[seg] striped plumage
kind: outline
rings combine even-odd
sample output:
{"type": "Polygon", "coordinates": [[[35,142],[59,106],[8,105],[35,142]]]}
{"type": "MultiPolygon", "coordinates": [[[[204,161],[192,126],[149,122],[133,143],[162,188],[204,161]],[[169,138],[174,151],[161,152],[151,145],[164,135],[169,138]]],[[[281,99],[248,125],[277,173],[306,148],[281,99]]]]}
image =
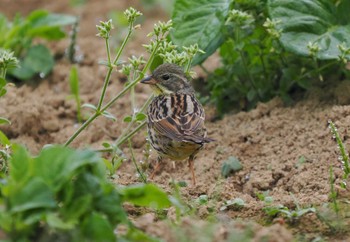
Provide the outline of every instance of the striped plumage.
{"type": "Polygon", "coordinates": [[[193,183],[195,184],[195,178],[193,168],[193,161],[194,157],[204,144],[213,141],[206,137],[207,133],[204,124],[205,117],[203,107],[196,98],[194,92],[183,71],[179,66],[172,64],[163,64],[156,69],[151,76],[144,79],[141,83],[151,84],[157,96],[151,102],[148,109],[148,130],[150,142],[153,148],[159,153],[159,162],[163,157],[167,157],[173,160],[183,160],[189,157],[189,164],[192,174],[193,183]]]}

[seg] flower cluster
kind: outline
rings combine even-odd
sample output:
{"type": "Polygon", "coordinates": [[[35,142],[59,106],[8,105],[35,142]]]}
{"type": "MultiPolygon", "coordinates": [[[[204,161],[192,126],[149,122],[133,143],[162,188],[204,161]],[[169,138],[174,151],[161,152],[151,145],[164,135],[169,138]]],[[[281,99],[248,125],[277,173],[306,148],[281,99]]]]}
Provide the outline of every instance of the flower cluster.
{"type": "Polygon", "coordinates": [[[110,32],[113,28],[112,20],[111,19],[105,22],[103,21],[100,21],[100,25],[96,25],[97,30],[98,28],[99,33],[96,35],[98,36],[105,39],[109,39],[110,35],[110,32]]]}
{"type": "Polygon", "coordinates": [[[282,31],[279,29],[277,29],[277,25],[282,21],[278,20],[272,20],[269,18],[267,18],[263,25],[263,27],[265,27],[267,32],[269,33],[272,38],[279,39],[282,31]]]}

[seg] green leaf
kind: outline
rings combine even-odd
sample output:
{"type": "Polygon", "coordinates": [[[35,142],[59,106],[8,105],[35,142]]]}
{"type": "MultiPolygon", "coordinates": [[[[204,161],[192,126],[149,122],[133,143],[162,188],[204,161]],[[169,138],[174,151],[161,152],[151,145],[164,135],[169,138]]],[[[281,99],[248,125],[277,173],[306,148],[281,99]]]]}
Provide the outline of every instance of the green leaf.
{"type": "Polygon", "coordinates": [[[137,113],[136,116],[136,121],[142,121],[146,119],[147,117],[147,115],[143,113],[137,113]]]}
{"type": "Polygon", "coordinates": [[[224,26],[225,20],[228,14],[231,1],[229,0],[200,0],[196,1],[180,0],[176,0],[172,16],[174,31],[171,32],[171,38],[174,43],[179,46],[188,46],[194,44],[198,44],[200,49],[204,50],[206,52],[204,55],[196,56],[192,64],[197,64],[202,62],[209,56],[216,51],[216,50],[224,41],[224,35],[222,29],[224,26]]]}
{"type": "MultiPolygon", "coordinates": [[[[269,14],[273,20],[282,21],[276,27],[282,31],[280,41],[285,48],[293,53],[305,56],[310,54],[307,46],[309,43],[316,44],[320,47],[320,51],[315,56],[320,59],[337,59],[340,54],[338,45],[345,43],[347,47],[350,47],[350,18],[348,13],[350,5],[348,1],[343,1],[337,7],[333,1],[325,0],[300,0],[296,1],[292,0],[269,0],[268,5],[269,14]],[[343,11],[347,11],[346,15],[343,11]]],[[[350,55],[346,56],[350,59],[350,55]]]]}
{"type": "Polygon", "coordinates": [[[171,206],[171,202],[167,194],[162,190],[156,186],[152,184],[137,184],[139,185],[134,185],[125,187],[121,189],[120,188],[120,192],[123,196],[124,201],[126,201],[139,206],[145,206],[153,208],[158,209],[166,208],[171,206]]]}
{"type": "Polygon", "coordinates": [[[231,174],[236,172],[242,169],[242,166],[239,160],[236,158],[232,156],[231,156],[227,159],[229,160],[224,161],[223,165],[222,166],[221,172],[222,176],[226,178],[231,174]]]}
{"type": "Polygon", "coordinates": [[[126,236],[124,237],[126,238],[125,241],[142,242],[159,242],[164,241],[157,238],[152,237],[144,232],[138,229],[134,228],[130,228],[126,236]]]}
{"type": "Polygon", "coordinates": [[[31,158],[28,153],[26,149],[22,146],[15,144],[12,147],[13,153],[9,163],[10,171],[10,176],[13,181],[18,183],[22,182],[22,183],[26,182],[26,179],[28,175],[31,171],[30,170],[30,166],[31,158]]]}
{"type": "Polygon", "coordinates": [[[130,123],[132,121],[132,117],[130,116],[126,116],[125,118],[124,116],[123,122],[125,122],[130,123]]]}
{"type": "Polygon", "coordinates": [[[102,114],[103,116],[107,117],[107,118],[112,120],[115,121],[116,121],[115,115],[114,117],[110,112],[106,111],[103,111],[102,114]]]}
{"type": "Polygon", "coordinates": [[[80,216],[81,216],[86,213],[91,209],[93,202],[93,198],[91,194],[87,194],[79,197],[75,197],[72,202],[65,207],[65,213],[66,217],[73,219],[71,220],[76,220],[80,218],[80,216]]]}
{"type": "Polygon", "coordinates": [[[54,65],[54,60],[49,50],[46,46],[40,44],[32,47],[28,50],[27,54],[24,59],[23,64],[23,65],[28,67],[34,71],[36,73],[42,73],[45,75],[49,73],[52,69],[54,65]]]}
{"type": "Polygon", "coordinates": [[[244,207],[245,205],[245,203],[243,199],[239,198],[234,198],[236,199],[225,201],[224,204],[225,205],[220,208],[220,211],[223,211],[229,209],[238,210],[244,207]]]}
{"type": "Polygon", "coordinates": [[[65,147],[55,146],[51,146],[41,151],[38,157],[34,158],[35,176],[42,177],[45,181],[55,192],[59,190],[63,184],[64,184],[68,181],[75,175],[75,171],[81,167],[90,164],[96,164],[100,161],[96,153],[92,151],[86,150],[78,151],[80,150],[73,150],[69,148],[65,147]]]}
{"type": "Polygon", "coordinates": [[[4,145],[10,145],[11,144],[9,140],[5,134],[0,130],[0,143],[4,145]]]}
{"type": "Polygon", "coordinates": [[[23,60],[20,60],[20,62],[19,67],[9,70],[9,73],[15,77],[21,80],[27,80],[31,78],[35,75],[35,71],[29,66],[24,65],[23,60]]]}
{"type": "Polygon", "coordinates": [[[74,223],[68,222],[63,221],[59,216],[57,213],[47,213],[46,216],[46,221],[51,228],[64,229],[70,229],[74,228],[74,223]]]}
{"type": "Polygon", "coordinates": [[[7,125],[11,124],[10,120],[6,119],[7,118],[0,117],[0,125],[3,124],[9,124],[7,125]]]}
{"type": "Polygon", "coordinates": [[[69,77],[71,93],[75,96],[79,96],[79,80],[77,66],[75,65],[74,64],[71,68],[69,77]]]}
{"type": "Polygon", "coordinates": [[[98,213],[94,212],[84,220],[81,226],[82,233],[87,240],[88,241],[102,241],[107,242],[111,241],[112,242],[116,241],[116,235],[114,235],[114,229],[105,217],[98,213]]]}
{"type": "Polygon", "coordinates": [[[26,211],[31,209],[48,208],[52,208],[56,206],[56,202],[55,202],[53,193],[50,188],[45,182],[42,178],[34,177],[22,186],[15,190],[16,186],[10,187],[10,194],[9,198],[10,210],[12,212],[21,212],[26,211]]]}
{"type": "Polygon", "coordinates": [[[20,67],[10,70],[10,73],[16,77],[22,80],[26,80],[31,78],[37,73],[41,74],[46,75],[51,71],[54,65],[54,60],[48,48],[43,45],[39,44],[31,47],[26,54],[25,58],[20,63],[20,67]]]}
{"type": "Polygon", "coordinates": [[[65,33],[61,30],[61,26],[64,26],[74,24],[77,20],[77,18],[73,16],[61,14],[53,14],[43,10],[38,10],[33,13],[27,18],[30,23],[30,28],[27,34],[33,37],[40,37],[45,38],[51,40],[61,39],[61,38],[65,37],[65,33]]]}
{"type": "Polygon", "coordinates": [[[8,91],[4,88],[0,88],[0,97],[4,96],[7,92],[8,91]]]}
{"type": "Polygon", "coordinates": [[[95,110],[97,110],[97,107],[96,106],[92,104],[87,103],[85,104],[84,104],[80,107],[84,108],[83,107],[89,108],[95,110]]]}
{"type": "Polygon", "coordinates": [[[7,82],[4,78],[0,77],[0,89],[6,86],[7,82]]]}

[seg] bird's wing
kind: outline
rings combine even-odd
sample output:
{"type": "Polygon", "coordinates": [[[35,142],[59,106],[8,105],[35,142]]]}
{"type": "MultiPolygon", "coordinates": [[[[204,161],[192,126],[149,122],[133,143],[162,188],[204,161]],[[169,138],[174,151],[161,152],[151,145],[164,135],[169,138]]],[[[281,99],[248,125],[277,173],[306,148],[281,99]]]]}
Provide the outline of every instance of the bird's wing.
{"type": "Polygon", "coordinates": [[[156,106],[150,107],[149,118],[149,125],[158,133],[177,141],[181,141],[199,143],[208,142],[206,138],[205,139],[206,131],[204,125],[204,113],[201,105],[192,94],[173,94],[173,95],[162,97],[156,102],[154,102],[156,106]]]}

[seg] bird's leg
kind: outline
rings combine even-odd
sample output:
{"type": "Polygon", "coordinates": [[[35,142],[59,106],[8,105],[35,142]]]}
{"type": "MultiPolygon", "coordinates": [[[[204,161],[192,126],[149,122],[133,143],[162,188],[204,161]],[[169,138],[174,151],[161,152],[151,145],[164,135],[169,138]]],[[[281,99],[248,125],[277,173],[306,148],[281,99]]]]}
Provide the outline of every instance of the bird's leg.
{"type": "Polygon", "coordinates": [[[156,161],[156,164],[153,170],[153,171],[150,176],[150,179],[153,179],[155,175],[159,170],[160,166],[161,168],[162,157],[160,156],[159,155],[156,161]]]}
{"type": "Polygon", "coordinates": [[[194,187],[196,185],[196,181],[194,169],[194,157],[192,154],[189,158],[188,163],[188,165],[192,175],[192,183],[194,187]]]}

